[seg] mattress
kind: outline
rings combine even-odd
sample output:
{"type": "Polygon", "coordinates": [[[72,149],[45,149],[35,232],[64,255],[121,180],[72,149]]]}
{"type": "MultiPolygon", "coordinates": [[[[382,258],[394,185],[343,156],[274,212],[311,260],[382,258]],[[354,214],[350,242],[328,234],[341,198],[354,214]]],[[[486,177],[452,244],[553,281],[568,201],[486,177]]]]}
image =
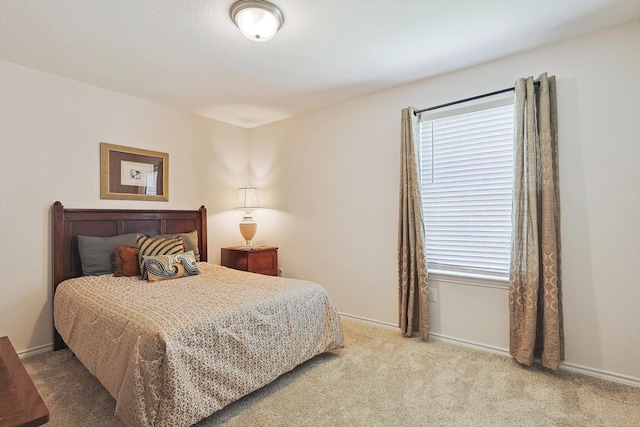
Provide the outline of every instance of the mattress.
{"type": "Polygon", "coordinates": [[[129,426],[186,426],[191,425],[238,399],[258,389],[318,354],[343,347],[344,341],[338,313],[325,290],[318,284],[306,281],[247,273],[212,264],[200,262],[200,275],[157,282],[148,282],[137,277],[89,276],[66,280],[57,287],[54,303],[54,323],[60,335],[82,363],[104,386],[116,400],[116,416],[129,426]]]}

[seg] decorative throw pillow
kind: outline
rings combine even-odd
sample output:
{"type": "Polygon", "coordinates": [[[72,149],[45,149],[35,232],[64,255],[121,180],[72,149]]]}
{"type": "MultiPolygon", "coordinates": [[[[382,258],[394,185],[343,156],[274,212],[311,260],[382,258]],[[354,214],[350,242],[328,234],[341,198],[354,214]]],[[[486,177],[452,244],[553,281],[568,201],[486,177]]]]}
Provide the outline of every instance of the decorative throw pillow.
{"type": "Polygon", "coordinates": [[[114,276],[118,277],[125,276],[136,276],[141,274],[139,260],[139,250],[137,247],[121,246],[117,246],[114,251],[114,276]]]}
{"type": "Polygon", "coordinates": [[[173,279],[200,274],[199,272],[193,251],[189,251],[184,253],[173,255],[143,256],[143,263],[144,269],[147,273],[149,282],[173,279]]]}
{"type": "Polygon", "coordinates": [[[184,249],[185,252],[192,250],[197,261],[200,261],[200,256],[198,242],[198,237],[197,230],[193,230],[192,232],[187,233],[165,234],[152,235],[151,237],[172,238],[179,238],[183,239],[184,249]]]}
{"type": "Polygon", "coordinates": [[[170,255],[182,253],[184,252],[184,246],[181,238],[171,238],[167,239],[150,237],[145,235],[138,235],[137,241],[138,245],[139,253],[140,270],[142,274],[142,279],[147,279],[147,274],[143,264],[143,257],[147,256],[170,255]]]}
{"type": "Polygon", "coordinates": [[[115,246],[128,246],[137,247],[136,239],[137,233],[131,233],[107,237],[88,236],[78,235],[78,247],[82,269],[84,275],[100,275],[113,273],[113,259],[115,246]]]}

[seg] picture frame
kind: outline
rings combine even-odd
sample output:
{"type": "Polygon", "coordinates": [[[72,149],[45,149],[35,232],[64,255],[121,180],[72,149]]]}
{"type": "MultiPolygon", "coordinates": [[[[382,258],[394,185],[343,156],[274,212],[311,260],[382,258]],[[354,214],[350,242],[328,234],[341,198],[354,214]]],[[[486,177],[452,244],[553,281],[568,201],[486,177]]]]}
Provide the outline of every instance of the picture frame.
{"type": "Polygon", "coordinates": [[[100,199],[167,201],[169,197],[168,186],[168,172],[169,154],[165,153],[100,142],[100,199]]]}

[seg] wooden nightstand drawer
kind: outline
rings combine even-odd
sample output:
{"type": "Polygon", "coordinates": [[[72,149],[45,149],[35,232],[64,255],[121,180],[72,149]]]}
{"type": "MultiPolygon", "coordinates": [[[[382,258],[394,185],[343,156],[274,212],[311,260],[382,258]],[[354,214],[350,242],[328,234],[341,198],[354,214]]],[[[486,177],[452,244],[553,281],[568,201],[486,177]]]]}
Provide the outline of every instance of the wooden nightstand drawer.
{"type": "Polygon", "coordinates": [[[249,271],[262,274],[271,275],[277,275],[277,251],[270,251],[270,252],[251,254],[249,254],[248,262],[249,264],[249,271]]]}
{"type": "Polygon", "coordinates": [[[278,268],[277,253],[278,248],[265,246],[253,249],[247,249],[238,246],[234,247],[221,248],[221,265],[243,271],[276,276],[278,268]]]}

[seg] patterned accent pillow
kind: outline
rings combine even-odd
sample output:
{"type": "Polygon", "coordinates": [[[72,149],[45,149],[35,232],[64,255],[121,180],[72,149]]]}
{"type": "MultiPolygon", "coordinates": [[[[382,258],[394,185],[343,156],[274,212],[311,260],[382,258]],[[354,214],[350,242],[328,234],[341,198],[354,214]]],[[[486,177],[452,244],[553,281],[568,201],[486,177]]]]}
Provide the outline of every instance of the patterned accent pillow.
{"type": "Polygon", "coordinates": [[[137,247],[121,246],[117,246],[114,251],[113,275],[117,277],[126,276],[137,276],[141,274],[139,260],[139,250],[137,247]]]}
{"type": "Polygon", "coordinates": [[[143,279],[147,279],[147,273],[143,265],[143,257],[147,256],[170,255],[184,253],[184,247],[182,239],[178,238],[156,238],[143,235],[139,235],[137,239],[139,254],[140,269],[143,279]]]}
{"type": "Polygon", "coordinates": [[[200,261],[200,256],[198,242],[198,237],[197,230],[193,230],[192,232],[186,233],[164,234],[153,235],[150,237],[173,238],[182,238],[185,252],[192,250],[196,259],[196,261],[200,261]]]}
{"type": "Polygon", "coordinates": [[[189,251],[184,253],[173,255],[143,256],[143,264],[144,268],[147,273],[149,282],[173,279],[200,274],[193,251],[189,251]]]}

